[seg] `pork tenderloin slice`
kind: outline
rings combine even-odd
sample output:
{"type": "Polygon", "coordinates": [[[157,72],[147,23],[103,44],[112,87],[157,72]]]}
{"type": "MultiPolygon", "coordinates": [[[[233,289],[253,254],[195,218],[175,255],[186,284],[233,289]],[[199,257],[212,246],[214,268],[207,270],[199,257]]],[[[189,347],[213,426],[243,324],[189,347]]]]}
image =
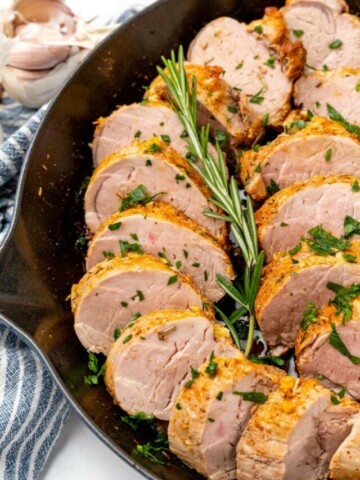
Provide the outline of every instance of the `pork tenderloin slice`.
{"type": "Polygon", "coordinates": [[[253,414],[244,433],[237,446],[237,471],[239,480],[305,480],[324,480],[328,478],[330,460],[335,451],[348,434],[350,429],[347,421],[358,412],[357,406],[352,402],[345,400],[335,407],[331,402],[331,392],[313,380],[296,380],[291,377],[286,377],[281,380],[279,388],[270,394],[267,402],[259,406],[253,414]]]}
{"type": "Polygon", "coordinates": [[[264,18],[248,26],[232,18],[226,17],[221,17],[207,24],[197,35],[190,46],[188,53],[188,59],[192,64],[217,65],[225,69],[224,79],[230,86],[248,97],[250,109],[249,117],[253,121],[267,117],[269,126],[280,127],[290,109],[290,102],[292,91],[292,79],[300,75],[305,59],[305,53],[300,42],[293,44],[288,40],[285,23],[277,8],[266,9],[264,18]]]}
{"type": "Polygon", "coordinates": [[[183,136],[184,128],[176,113],[172,109],[168,103],[164,102],[149,102],[122,106],[116,110],[108,118],[100,118],[97,123],[92,148],[94,165],[97,166],[103,160],[111,154],[132,143],[134,139],[147,140],[151,138],[155,135],[161,138],[161,136],[169,137],[171,146],[184,158],[188,152],[186,145],[186,140],[183,136]]]}
{"type": "Polygon", "coordinates": [[[312,111],[315,115],[329,117],[327,104],[331,106],[345,118],[349,122],[356,125],[360,125],[360,96],[357,87],[360,81],[360,68],[353,69],[349,68],[340,68],[340,69],[329,71],[317,71],[305,74],[296,82],[294,90],[294,99],[295,105],[304,109],[312,111]]]}
{"type": "Polygon", "coordinates": [[[333,9],[336,13],[341,14],[339,13],[349,12],[349,7],[345,1],[343,0],[286,0],[286,6],[291,6],[296,4],[309,3],[315,3],[319,4],[324,5],[329,8],[333,9]]]}
{"type": "Polygon", "coordinates": [[[330,478],[333,480],[360,480],[360,456],[359,452],[360,438],[360,413],[350,419],[351,432],[342,443],[331,460],[330,469],[330,478]]]}
{"type": "Polygon", "coordinates": [[[323,68],[334,69],[343,67],[358,68],[360,65],[360,20],[355,16],[347,13],[341,14],[342,5],[337,2],[334,5],[328,2],[310,1],[302,1],[292,2],[291,5],[285,7],[281,10],[293,40],[300,38],[307,52],[307,65],[320,70],[323,68]],[[342,42],[336,49],[333,45],[335,41],[342,42]]]}
{"type": "Polygon", "coordinates": [[[344,322],[343,315],[337,315],[335,305],[330,305],[326,306],[317,313],[317,321],[309,326],[306,330],[300,329],[297,334],[295,348],[296,362],[300,375],[305,378],[317,378],[326,386],[330,388],[337,388],[346,387],[348,393],[355,399],[360,399],[360,365],[355,364],[349,359],[333,347],[330,343],[329,336],[332,331],[332,324],[335,325],[340,337],[352,355],[360,356],[360,297],[352,302],[352,318],[348,321],[344,322]]]}
{"type": "Polygon", "coordinates": [[[196,308],[185,310],[166,310],[153,312],[143,316],[131,326],[131,324],[123,330],[121,335],[111,346],[106,362],[105,384],[119,406],[130,414],[141,412],[152,414],[158,419],[168,421],[180,389],[191,378],[190,367],[196,369],[210,357],[211,353],[235,355],[238,351],[233,345],[227,329],[215,323],[214,317],[196,308]]]}
{"type": "Polygon", "coordinates": [[[95,232],[103,221],[119,210],[122,200],[140,185],[145,187],[148,195],[152,196],[163,192],[153,200],[172,204],[190,218],[196,221],[222,242],[226,242],[227,234],[227,227],[224,221],[208,217],[203,212],[207,210],[212,210],[221,213],[209,200],[211,193],[191,164],[182,157],[173,149],[154,136],[151,140],[141,142],[137,141],[106,158],[95,170],[88,186],[85,197],[85,220],[90,231],[95,232]]]}
{"type": "Polygon", "coordinates": [[[235,358],[215,357],[214,361],[217,365],[215,377],[206,372],[209,362],[205,363],[199,370],[201,375],[190,386],[184,387],[176,401],[176,405],[171,414],[168,433],[171,451],[176,454],[179,458],[211,480],[231,480],[236,478],[236,445],[249,420],[254,403],[243,399],[239,392],[261,392],[266,395],[277,387],[283,374],[281,370],[271,367],[253,364],[246,360],[244,356],[240,355],[235,358]]]}
{"type": "Polygon", "coordinates": [[[320,225],[327,231],[337,237],[341,237],[344,233],[344,220],[347,215],[360,220],[360,193],[354,188],[360,180],[354,177],[344,175],[327,177],[317,176],[304,183],[297,183],[282,190],[266,201],[264,205],[256,212],[255,217],[260,244],[265,253],[267,261],[271,261],[274,254],[281,251],[287,251],[295,247],[302,237],[308,237],[308,231],[312,228],[320,225]]]}
{"type": "MultiPolygon", "coordinates": [[[[200,126],[205,126],[210,125],[210,129],[211,133],[214,138],[219,130],[226,133],[228,140],[227,147],[235,147],[244,143],[250,143],[261,136],[264,133],[261,121],[251,122],[249,118],[249,108],[248,98],[243,94],[232,89],[228,83],[223,79],[224,70],[220,66],[197,65],[186,63],[185,69],[190,89],[192,85],[194,75],[197,81],[198,121],[200,126]]],[[[144,96],[152,101],[169,101],[169,92],[161,75],[155,78],[146,92],[144,96]]]]}
{"type": "MultiPolygon", "coordinates": [[[[296,336],[303,314],[307,309],[308,302],[312,302],[318,309],[324,306],[335,297],[334,292],[327,288],[328,281],[346,287],[359,283],[360,273],[360,265],[356,263],[351,263],[345,260],[342,252],[332,256],[321,256],[310,252],[304,245],[301,251],[293,256],[283,253],[275,255],[272,261],[263,269],[263,275],[255,304],[256,317],[265,339],[274,353],[281,353],[294,346],[296,336]]],[[[346,253],[355,256],[356,261],[360,263],[360,247],[359,242],[354,242],[352,246],[346,253]]]]}
{"type": "Polygon", "coordinates": [[[217,283],[216,275],[220,274],[231,281],[235,277],[230,260],[219,242],[195,222],[189,219],[170,205],[157,203],[140,206],[113,215],[102,223],[89,245],[86,264],[88,270],[110,254],[117,255],[121,253],[121,242],[138,243],[144,252],[164,259],[170,266],[187,275],[191,275],[194,283],[211,301],[218,301],[224,296],[224,292],[217,283]],[[119,225],[118,229],[114,230],[113,225],[119,225]]]}
{"type": "Polygon", "coordinates": [[[158,259],[147,255],[139,255],[131,253],[124,257],[117,257],[101,262],[93,268],[80,280],[79,284],[73,285],[71,293],[71,305],[75,320],[75,331],[80,341],[87,350],[97,353],[107,354],[117,328],[123,328],[140,315],[146,314],[152,311],[171,308],[187,308],[194,305],[200,308],[211,309],[211,305],[186,276],[175,272],[158,259]]]}
{"type": "Polygon", "coordinates": [[[251,150],[244,152],[239,161],[240,165],[240,179],[249,195],[256,201],[262,200],[268,196],[267,188],[271,187],[275,183],[280,190],[297,182],[304,182],[316,175],[328,175],[345,174],[360,177],[360,140],[354,135],[349,133],[337,122],[319,117],[313,117],[302,130],[291,130],[278,136],[271,144],[260,147],[258,152],[251,150]]]}

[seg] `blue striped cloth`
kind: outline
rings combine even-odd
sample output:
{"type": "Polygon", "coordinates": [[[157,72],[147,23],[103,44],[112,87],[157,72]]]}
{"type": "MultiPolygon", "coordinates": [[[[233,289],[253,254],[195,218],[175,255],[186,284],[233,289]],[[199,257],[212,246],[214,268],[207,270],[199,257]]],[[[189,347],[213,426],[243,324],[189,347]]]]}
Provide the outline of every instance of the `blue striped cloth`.
{"type": "MultiPolygon", "coordinates": [[[[69,415],[69,406],[56,387],[37,355],[4,326],[0,325],[0,480],[36,480],[69,415]]],[[[24,157],[35,134],[41,119],[46,111],[46,106],[38,112],[22,107],[5,97],[0,112],[0,122],[5,140],[0,146],[0,246],[3,241],[9,228],[14,206],[15,192],[18,175],[21,169],[24,157]],[[13,133],[21,124],[23,126],[13,133]]],[[[136,13],[141,7],[124,12],[118,21],[123,21],[136,13]]]]}

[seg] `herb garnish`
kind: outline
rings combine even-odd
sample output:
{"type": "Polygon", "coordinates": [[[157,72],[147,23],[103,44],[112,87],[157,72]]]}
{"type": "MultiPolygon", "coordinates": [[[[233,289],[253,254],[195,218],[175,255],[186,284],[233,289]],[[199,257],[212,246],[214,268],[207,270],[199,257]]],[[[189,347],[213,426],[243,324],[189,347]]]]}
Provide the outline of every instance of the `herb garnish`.
{"type": "Polygon", "coordinates": [[[173,275],[175,276],[171,276],[169,279],[167,284],[170,285],[171,285],[177,282],[178,278],[178,275],[173,275]]]}
{"type": "Polygon", "coordinates": [[[145,165],[147,167],[152,166],[152,162],[151,159],[147,159],[145,165]]]}
{"type": "MultiPolygon", "coordinates": [[[[218,131],[216,136],[217,160],[208,152],[210,126],[197,129],[197,121],[196,76],[192,77],[192,86],[190,90],[184,65],[184,52],[182,47],[179,47],[178,59],[172,51],[170,60],[161,57],[168,73],[158,66],[158,72],[162,77],[168,88],[171,95],[174,108],[189,135],[187,142],[189,153],[202,160],[202,166],[194,165],[194,167],[214,194],[210,200],[224,211],[231,224],[231,231],[243,255],[245,266],[245,281],[242,288],[238,288],[221,275],[217,275],[217,281],[221,288],[240,304],[243,312],[249,312],[249,330],[245,352],[246,357],[250,354],[253,341],[255,324],[254,303],[260,281],[261,271],[264,260],[264,252],[259,252],[252,202],[248,195],[244,205],[240,197],[237,182],[233,176],[228,180],[227,171],[223,154],[221,150],[221,143],[225,144],[227,140],[227,133],[218,131]]],[[[264,99],[261,95],[263,88],[257,94],[250,99],[250,103],[261,103],[264,99]]],[[[229,328],[236,344],[240,345],[238,333],[225,322],[229,328]]],[[[205,215],[215,218],[223,218],[215,212],[209,210],[205,215]]]]}
{"type": "Polygon", "coordinates": [[[257,357],[253,355],[252,354],[249,358],[252,362],[257,364],[274,365],[280,367],[285,366],[286,362],[283,358],[269,355],[270,356],[257,357]]]}
{"type": "Polygon", "coordinates": [[[261,34],[263,33],[263,27],[260,25],[256,25],[254,29],[256,33],[261,34]]]}
{"type": "Polygon", "coordinates": [[[338,238],[334,236],[325,230],[321,226],[317,226],[307,231],[313,238],[313,240],[309,239],[305,240],[313,251],[319,255],[330,255],[346,249],[351,247],[351,244],[344,238],[338,238]]]}
{"type": "Polygon", "coordinates": [[[331,120],[336,121],[342,125],[347,131],[354,134],[358,136],[360,136],[360,127],[356,125],[349,123],[334,107],[329,104],[327,104],[327,109],[329,117],[331,120]]]}
{"type": "Polygon", "coordinates": [[[111,231],[115,231],[119,229],[121,227],[122,223],[120,222],[116,222],[116,223],[108,225],[108,229],[111,231]]]}
{"type": "Polygon", "coordinates": [[[341,399],[343,399],[346,393],[346,387],[342,387],[340,391],[336,394],[334,391],[334,395],[331,396],[331,402],[336,405],[340,405],[341,403],[341,399]]]}
{"type": "Polygon", "coordinates": [[[205,374],[206,373],[211,377],[209,378],[213,378],[215,377],[217,373],[218,363],[214,361],[215,355],[213,351],[210,356],[209,362],[205,370],[205,374]]]}
{"type": "Polygon", "coordinates": [[[123,422],[124,423],[128,425],[132,430],[136,431],[141,424],[145,424],[143,422],[152,423],[155,418],[153,414],[147,414],[143,412],[136,412],[138,413],[127,415],[125,415],[120,417],[123,422]]]}
{"type": "Polygon", "coordinates": [[[184,386],[187,388],[189,388],[199,376],[200,374],[200,372],[192,367],[191,368],[191,380],[187,381],[184,386]]]}
{"type": "Polygon", "coordinates": [[[105,258],[110,259],[114,258],[115,256],[116,255],[112,252],[108,251],[103,251],[102,253],[105,258]]]}
{"type": "Polygon", "coordinates": [[[360,357],[355,356],[351,354],[346,346],[343,342],[336,328],[335,324],[331,321],[331,327],[332,331],[329,336],[329,341],[332,347],[339,351],[342,355],[348,358],[353,364],[358,365],[360,364],[360,357]]]}
{"type": "Polygon", "coordinates": [[[343,315],[343,321],[345,322],[350,320],[352,316],[352,306],[350,301],[354,299],[360,295],[360,284],[354,284],[348,287],[342,287],[342,286],[332,282],[327,282],[327,288],[332,291],[336,294],[334,299],[330,303],[336,307],[336,315],[343,315]]]}
{"type": "Polygon", "coordinates": [[[278,184],[272,179],[270,180],[270,184],[266,186],[266,190],[268,195],[270,196],[280,191],[280,188],[278,184]]]}
{"type": "Polygon", "coordinates": [[[327,162],[331,160],[332,153],[332,149],[331,148],[327,150],[325,154],[325,161],[327,161],[327,162]]]}
{"type": "Polygon", "coordinates": [[[291,123],[290,125],[290,129],[300,130],[304,129],[307,125],[308,122],[302,119],[291,123]]]}
{"type": "Polygon", "coordinates": [[[223,392],[221,391],[219,391],[216,396],[216,399],[219,401],[221,401],[223,397],[223,392]]]}
{"type": "Polygon", "coordinates": [[[307,331],[311,324],[317,323],[318,321],[317,314],[318,316],[318,311],[315,305],[311,302],[310,301],[307,305],[307,309],[302,315],[302,319],[300,324],[300,328],[304,331],[307,331]]]}
{"type": "Polygon", "coordinates": [[[120,337],[121,333],[121,329],[120,328],[116,328],[114,331],[113,338],[114,336],[114,340],[116,340],[120,337]]]}
{"type": "Polygon", "coordinates": [[[353,235],[360,235],[360,222],[352,217],[348,216],[346,216],[344,220],[344,237],[349,238],[353,235]]]}
{"type": "Polygon", "coordinates": [[[227,110],[231,113],[236,113],[238,112],[238,108],[235,106],[230,106],[230,104],[227,108],[227,110]]]}
{"type": "Polygon", "coordinates": [[[330,49],[336,49],[340,48],[343,44],[343,42],[339,39],[337,39],[335,40],[328,45],[330,49]]]}
{"type": "Polygon", "coordinates": [[[165,135],[164,134],[160,135],[160,136],[163,142],[167,144],[168,145],[170,145],[171,141],[171,139],[169,135],[165,135]]]}
{"type": "Polygon", "coordinates": [[[125,210],[135,206],[139,204],[141,205],[145,205],[153,201],[156,197],[165,193],[166,192],[160,192],[150,196],[147,195],[146,187],[141,183],[137,188],[127,194],[126,197],[122,200],[121,205],[118,212],[122,212],[125,210]]]}
{"type": "Polygon", "coordinates": [[[120,244],[120,251],[122,256],[124,257],[128,252],[132,252],[137,253],[141,255],[144,253],[140,244],[136,243],[130,243],[127,241],[120,240],[119,242],[120,244]]]}
{"type": "Polygon", "coordinates": [[[128,335],[127,335],[123,341],[123,344],[125,344],[129,342],[133,337],[133,336],[134,335],[130,334],[128,335]]]}
{"type": "Polygon", "coordinates": [[[360,192],[360,188],[359,181],[357,180],[355,180],[352,186],[352,191],[355,192],[360,192]]]}
{"type": "Polygon", "coordinates": [[[292,256],[296,254],[300,251],[302,247],[302,243],[300,242],[299,244],[294,247],[295,248],[290,249],[288,253],[292,256]]]}
{"type": "Polygon", "coordinates": [[[272,55],[271,55],[265,63],[265,65],[266,65],[271,68],[274,69],[275,67],[276,57],[272,55]]]}
{"type": "Polygon", "coordinates": [[[91,352],[88,352],[88,369],[93,373],[90,375],[86,375],[84,378],[85,384],[90,385],[98,385],[99,383],[99,378],[103,376],[105,371],[105,361],[104,363],[100,368],[99,365],[99,360],[95,354],[91,352]]]}
{"type": "Polygon", "coordinates": [[[293,29],[292,31],[295,37],[298,38],[302,37],[304,33],[304,31],[300,29],[293,29]]]}
{"type": "Polygon", "coordinates": [[[153,462],[164,466],[167,457],[163,453],[168,450],[169,445],[168,440],[166,436],[163,432],[158,432],[157,437],[154,442],[148,442],[143,445],[136,445],[134,450],[134,454],[141,455],[153,462]]]}
{"type": "Polygon", "coordinates": [[[261,96],[262,91],[263,93],[264,88],[261,88],[254,96],[250,97],[250,103],[259,104],[263,103],[264,97],[261,96]]]}
{"type": "Polygon", "coordinates": [[[268,398],[268,396],[261,392],[247,392],[233,391],[233,394],[241,396],[243,400],[259,404],[262,404],[266,402],[268,398]]]}
{"type": "Polygon", "coordinates": [[[269,113],[267,113],[263,115],[262,120],[262,126],[265,127],[268,125],[269,119],[269,113]]]}

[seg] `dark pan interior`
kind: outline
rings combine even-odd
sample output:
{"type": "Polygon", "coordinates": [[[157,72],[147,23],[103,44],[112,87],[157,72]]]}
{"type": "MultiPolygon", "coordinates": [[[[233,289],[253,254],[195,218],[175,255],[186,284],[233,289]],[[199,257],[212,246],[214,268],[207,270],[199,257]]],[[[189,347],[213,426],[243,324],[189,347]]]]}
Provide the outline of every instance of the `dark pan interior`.
{"type": "MultiPolygon", "coordinates": [[[[148,432],[134,432],[120,421],[121,412],[113,403],[104,386],[89,387],[84,384],[87,356],[74,334],[72,317],[67,300],[71,285],[83,275],[83,253],[77,242],[83,221],[82,201],[76,196],[85,177],[90,174],[92,161],[89,147],[94,131],[93,123],[98,117],[107,115],[119,104],[127,104],[140,99],[143,93],[141,86],[148,83],[154,75],[161,55],[168,55],[171,49],[181,44],[186,47],[202,24],[220,15],[231,15],[246,22],[262,16],[264,7],[271,5],[281,6],[282,2],[270,0],[247,1],[235,0],[166,0],[158,3],[119,29],[95,50],[71,78],[51,106],[32,145],[21,181],[15,223],[6,243],[0,251],[0,319],[22,334],[28,343],[34,340],[54,376],[76,409],[88,424],[110,447],[141,471],[149,479],[184,480],[202,478],[173,458],[166,466],[157,465],[137,457],[134,465],[131,455],[135,442],[144,442],[148,432]]],[[[351,5],[355,11],[360,10],[360,1],[352,1],[351,5]]]]}

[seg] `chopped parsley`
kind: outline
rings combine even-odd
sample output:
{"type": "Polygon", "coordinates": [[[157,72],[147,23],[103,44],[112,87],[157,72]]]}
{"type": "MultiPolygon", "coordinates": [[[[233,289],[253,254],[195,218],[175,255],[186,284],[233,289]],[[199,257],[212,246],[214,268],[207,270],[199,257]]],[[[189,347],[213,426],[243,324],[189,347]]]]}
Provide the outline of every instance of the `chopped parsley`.
{"type": "Polygon", "coordinates": [[[335,40],[328,45],[330,49],[336,49],[340,48],[343,44],[343,42],[339,39],[337,39],[335,40]]]}
{"type": "Polygon", "coordinates": [[[346,216],[344,220],[344,237],[349,238],[353,235],[359,235],[360,233],[360,222],[352,217],[348,216],[346,216]]]}
{"type": "Polygon", "coordinates": [[[223,392],[221,391],[219,391],[216,396],[216,399],[219,401],[221,401],[223,397],[223,392]]]}
{"type": "Polygon", "coordinates": [[[355,90],[357,91],[355,92],[360,92],[360,80],[356,85],[355,90]]]}
{"type": "Polygon", "coordinates": [[[259,144],[255,144],[253,145],[253,149],[255,152],[259,152],[260,146],[259,144]]]}
{"type": "Polygon", "coordinates": [[[176,403],[175,408],[178,410],[182,410],[182,407],[180,403],[176,403]]]}
{"type": "Polygon", "coordinates": [[[200,263],[198,262],[194,262],[192,265],[193,267],[198,268],[200,267],[200,263]]]}
{"type": "Polygon", "coordinates": [[[300,322],[300,327],[303,331],[307,331],[311,324],[317,323],[318,321],[317,314],[318,316],[318,311],[315,306],[312,302],[311,302],[307,304],[307,309],[302,315],[301,324],[300,322]]]}
{"type": "Polygon", "coordinates": [[[161,136],[160,134],[160,136],[164,143],[167,143],[165,144],[170,145],[171,141],[171,139],[169,135],[162,134],[161,136]]]}
{"type": "Polygon", "coordinates": [[[313,251],[319,255],[330,255],[346,249],[352,245],[343,237],[338,238],[334,236],[325,230],[321,226],[317,226],[307,231],[313,238],[313,240],[309,239],[306,240],[309,246],[313,251]]]}
{"type": "Polygon", "coordinates": [[[353,364],[358,365],[360,364],[360,357],[359,357],[352,355],[340,337],[335,325],[332,321],[331,323],[331,327],[332,331],[329,336],[329,341],[332,347],[338,351],[344,356],[348,358],[353,364]]]}
{"type": "Polygon", "coordinates": [[[114,258],[115,256],[116,255],[112,252],[108,251],[103,251],[102,253],[105,258],[110,259],[114,258]]]}
{"type": "Polygon", "coordinates": [[[243,63],[245,62],[240,62],[235,68],[235,70],[238,70],[242,68],[243,67],[243,63]]]}
{"type": "Polygon", "coordinates": [[[195,379],[199,378],[200,372],[192,367],[191,368],[191,380],[185,383],[185,387],[188,388],[194,383],[195,379]]]}
{"type": "Polygon", "coordinates": [[[121,416],[121,418],[122,422],[129,426],[132,430],[136,431],[144,422],[151,423],[152,423],[154,419],[154,415],[150,414],[147,414],[143,412],[138,412],[134,414],[121,416]]]}
{"type": "Polygon", "coordinates": [[[261,34],[263,33],[263,27],[260,25],[256,25],[254,29],[256,33],[261,34]]]}
{"type": "Polygon", "coordinates": [[[264,88],[262,88],[262,89],[255,94],[255,95],[250,98],[250,103],[259,104],[263,103],[264,97],[261,96],[262,91],[263,93],[264,88]]]}
{"type": "Polygon", "coordinates": [[[181,269],[182,265],[182,262],[180,261],[176,261],[175,265],[177,270],[181,269]]]}
{"type": "Polygon", "coordinates": [[[294,247],[295,248],[290,249],[288,253],[292,256],[296,254],[300,251],[302,247],[302,243],[300,242],[299,244],[294,247]]]}
{"type": "Polygon", "coordinates": [[[204,272],[204,279],[206,283],[208,280],[208,273],[206,269],[204,272]]]}
{"type": "Polygon", "coordinates": [[[215,377],[217,373],[218,363],[214,361],[215,357],[215,355],[213,351],[210,356],[209,362],[205,370],[205,374],[206,373],[211,377],[209,378],[213,378],[215,377]]]}
{"type": "Polygon", "coordinates": [[[266,402],[268,398],[268,396],[261,392],[247,392],[233,391],[233,394],[241,396],[243,400],[259,404],[262,404],[266,402]]]}
{"type": "Polygon", "coordinates": [[[238,112],[238,108],[235,106],[228,106],[227,109],[230,113],[236,113],[238,112]]]}
{"type": "Polygon", "coordinates": [[[184,181],[186,177],[184,175],[176,174],[175,179],[177,184],[179,184],[180,181],[184,181]]]}
{"type": "Polygon", "coordinates": [[[130,237],[134,240],[137,241],[139,240],[137,234],[135,233],[130,233],[130,237]]]}
{"type": "Polygon", "coordinates": [[[274,194],[279,191],[280,191],[280,188],[278,184],[272,179],[271,178],[270,184],[266,186],[266,190],[268,195],[270,196],[274,194]]]}
{"type": "Polygon", "coordinates": [[[352,191],[355,192],[360,192],[360,188],[359,181],[357,180],[355,180],[352,186],[352,191]]]}
{"type": "Polygon", "coordinates": [[[128,193],[122,201],[119,209],[119,213],[125,210],[133,207],[137,205],[145,205],[153,201],[156,197],[165,193],[166,192],[160,192],[148,197],[146,187],[141,183],[137,188],[132,191],[128,193]]]}
{"type": "Polygon", "coordinates": [[[125,309],[126,308],[128,307],[128,303],[123,301],[121,303],[121,307],[122,305],[125,309]]]}
{"type": "Polygon", "coordinates": [[[174,266],[173,265],[173,264],[169,259],[167,256],[165,247],[163,247],[163,251],[162,252],[158,252],[158,255],[161,259],[166,260],[165,264],[170,267],[174,266]]]}
{"type": "Polygon", "coordinates": [[[269,119],[269,113],[267,113],[263,115],[262,118],[262,126],[265,127],[268,125],[269,119]]]}
{"type": "Polygon", "coordinates": [[[358,296],[360,295],[360,284],[354,284],[348,287],[342,287],[341,285],[331,282],[327,282],[327,288],[335,293],[335,298],[329,302],[336,307],[336,315],[343,315],[343,322],[346,322],[350,320],[352,316],[352,306],[350,302],[358,296]]]}
{"type": "Polygon", "coordinates": [[[332,149],[328,149],[325,154],[325,161],[327,161],[327,162],[331,160],[332,153],[332,149]]]}
{"type": "Polygon", "coordinates": [[[140,244],[136,243],[130,243],[127,241],[119,240],[121,256],[124,257],[128,252],[132,252],[137,253],[141,255],[144,253],[140,244]]]}
{"type": "Polygon", "coordinates": [[[175,276],[171,276],[168,281],[167,285],[171,285],[177,282],[178,280],[178,275],[173,275],[175,276]]]}
{"type": "Polygon", "coordinates": [[[114,340],[116,340],[120,337],[121,333],[121,329],[120,328],[116,328],[114,331],[113,338],[114,336],[114,340]]]}
{"type": "Polygon", "coordinates": [[[99,383],[99,379],[104,375],[105,369],[105,361],[101,367],[99,365],[99,360],[97,356],[93,353],[92,352],[88,352],[88,369],[93,373],[85,376],[84,379],[85,384],[90,385],[98,385],[99,383]]]}
{"type": "Polygon", "coordinates": [[[186,260],[188,257],[188,251],[184,250],[183,249],[183,253],[186,260]]]}
{"type": "Polygon", "coordinates": [[[143,456],[154,463],[162,465],[165,465],[167,457],[164,454],[165,451],[167,451],[169,446],[167,436],[162,432],[158,432],[157,437],[154,442],[148,442],[142,445],[138,444],[134,450],[134,454],[143,456]]]}
{"type": "Polygon", "coordinates": [[[300,38],[304,35],[304,31],[300,29],[293,29],[292,31],[294,35],[296,38],[300,38]]]}
{"type": "Polygon", "coordinates": [[[255,173],[261,173],[262,171],[262,164],[261,166],[260,162],[254,170],[255,173]]]}
{"type": "Polygon", "coordinates": [[[306,121],[302,119],[291,123],[290,128],[291,129],[300,130],[304,129],[307,125],[307,121],[306,121]]]}
{"type": "Polygon", "coordinates": [[[280,367],[284,366],[287,362],[282,358],[275,356],[268,355],[270,356],[257,357],[253,355],[251,355],[249,359],[254,363],[258,364],[273,365],[280,367]]]}
{"type": "Polygon", "coordinates": [[[272,55],[271,55],[265,63],[265,65],[266,65],[270,68],[274,69],[275,67],[276,57],[272,55]]]}
{"type": "Polygon", "coordinates": [[[327,109],[329,117],[331,120],[339,122],[347,131],[354,134],[358,136],[360,136],[360,127],[356,125],[354,125],[345,120],[345,119],[334,107],[329,104],[327,104],[327,109]]]}
{"type": "Polygon", "coordinates": [[[130,298],[134,301],[137,297],[140,302],[142,302],[145,298],[145,297],[142,291],[141,290],[137,290],[135,295],[132,297],[130,298]]]}
{"type": "Polygon", "coordinates": [[[123,341],[123,344],[125,344],[129,342],[133,337],[133,336],[134,335],[130,334],[128,335],[127,335],[123,341]]]}
{"type": "Polygon", "coordinates": [[[342,255],[343,259],[348,262],[351,263],[357,263],[357,257],[354,255],[345,253],[343,254],[342,255]]]}
{"type": "Polygon", "coordinates": [[[135,138],[139,139],[142,133],[139,129],[135,134],[134,137],[135,138]]]}
{"type": "Polygon", "coordinates": [[[151,159],[147,159],[145,163],[146,168],[147,167],[152,166],[152,162],[151,159]]]}
{"type": "Polygon", "coordinates": [[[224,131],[220,130],[217,130],[216,133],[215,137],[216,141],[222,149],[224,149],[227,143],[228,139],[227,135],[224,131]]]}
{"type": "Polygon", "coordinates": [[[116,222],[116,223],[108,225],[108,229],[111,231],[115,231],[119,229],[121,227],[122,223],[120,222],[116,222]]]}
{"type": "Polygon", "coordinates": [[[149,150],[151,152],[162,152],[163,148],[159,145],[154,143],[150,145],[149,150]]]}
{"type": "Polygon", "coordinates": [[[285,227],[289,226],[289,224],[285,222],[281,222],[280,225],[280,227],[285,227]]]}

